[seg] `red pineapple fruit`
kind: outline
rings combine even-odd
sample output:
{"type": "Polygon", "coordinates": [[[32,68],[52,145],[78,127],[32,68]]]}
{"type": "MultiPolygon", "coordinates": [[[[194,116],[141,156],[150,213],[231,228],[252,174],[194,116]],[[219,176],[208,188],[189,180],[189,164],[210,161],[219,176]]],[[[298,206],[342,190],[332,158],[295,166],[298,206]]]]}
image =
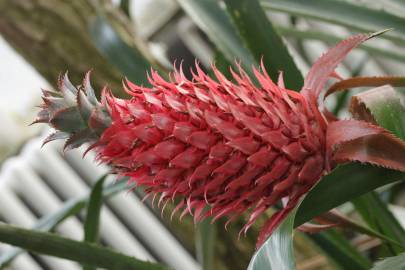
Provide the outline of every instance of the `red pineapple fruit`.
{"type": "MultiPolygon", "coordinates": [[[[243,229],[244,233],[262,213],[282,199],[285,207],[273,215],[263,227],[258,239],[258,247],[314,185],[339,162],[356,161],[367,162],[405,171],[404,162],[387,159],[383,161],[365,156],[359,151],[350,156],[338,151],[347,143],[381,134],[389,134],[383,128],[358,120],[338,120],[331,117],[318,102],[318,98],[325,84],[343,58],[355,47],[374,35],[361,34],[346,39],[330,50],[317,61],[308,73],[301,93],[286,89],[281,74],[277,85],[273,83],[262,64],[260,70],[252,69],[260,86],[256,86],[240,67],[238,74],[231,70],[235,83],[230,81],[213,66],[214,72],[217,80],[211,79],[197,65],[191,81],[185,78],[181,69],[174,72],[170,81],[165,81],[152,69],[150,78],[151,88],[142,87],[126,81],[123,89],[133,97],[128,100],[114,98],[108,89],[103,90],[101,104],[97,101],[87,75],[82,86],[76,89],[65,76],[59,81],[59,92],[43,91],[43,108],[35,122],[49,123],[57,131],[44,141],[67,138],[65,148],[72,149],[90,141],[97,154],[98,160],[111,166],[119,175],[128,176],[131,182],[146,187],[146,194],[160,195],[159,205],[176,198],[181,198],[173,213],[182,210],[182,215],[190,213],[196,222],[203,218],[212,217],[214,221],[226,215],[230,221],[250,209],[250,216],[243,229]]],[[[404,143],[390,134],[390,138],[403,147],[404,143]]]]}

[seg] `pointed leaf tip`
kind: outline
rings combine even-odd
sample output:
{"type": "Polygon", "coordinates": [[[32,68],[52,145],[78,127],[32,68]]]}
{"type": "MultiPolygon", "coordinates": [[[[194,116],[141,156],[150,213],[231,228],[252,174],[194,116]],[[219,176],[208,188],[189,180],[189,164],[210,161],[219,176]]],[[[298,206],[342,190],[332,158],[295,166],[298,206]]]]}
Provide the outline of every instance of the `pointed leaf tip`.
{"type": "Polygon", "coordinates": [[[63,96],[65,103],[71,106],[75,106],[77,90],[75,86],[70,82],[67,71],[64,75],[60,75],[58,82],[58,86],[59,90],[63,96]]]}
{"type": "Polygon", "coordinates": [[[95,92],[91,84],[90,77],[91,77],[92,69],[88,70],[90,71],[87,71],[83,80],[82,86],[89,101],[94,106],[99,104],[99,103],[95,94],[95,92]]]}
{"type": "Polygon", "coordinates": [[[393,28],[389,28],[385,29],[369,34],[369,38],[368,36],[367,40],[372,38],[383,34],[387,32],[392,31],[395,29],[393,28]]]}
{"type": "Polygon", "coordinates": [[[334,72],[336,68],[343,60],[347,55],[350,52],[356,47],[365,41],[378,34],[384,33],[380,31],[373,34],[358,34],[350,37],[340,42],[334,47],[330,49],[319,58],[313,65],[305,78],[304,83],[302,90],[302,94],[309,100],[313,103],[317,104],[317,100],[327,81],[330,76],[334,72]]]}
{"type": "Polygon", "coordinates": [[[89,129],[85,129],[80,131],[70,135],[70,136],[66,141],[64,146],[63,149],[64,152],[77,148],[86,143],[93,142],[97,139],[94,133],[89,129]]]}
{"type": "Polygon", "coordinates": [[[43,142],[41,146],[41,148],[46,144],[52,141],[60,139],[65,139],[69,138],[69,134],[64,132],[56,131],[55,132],[46,137],[43,142]]]}

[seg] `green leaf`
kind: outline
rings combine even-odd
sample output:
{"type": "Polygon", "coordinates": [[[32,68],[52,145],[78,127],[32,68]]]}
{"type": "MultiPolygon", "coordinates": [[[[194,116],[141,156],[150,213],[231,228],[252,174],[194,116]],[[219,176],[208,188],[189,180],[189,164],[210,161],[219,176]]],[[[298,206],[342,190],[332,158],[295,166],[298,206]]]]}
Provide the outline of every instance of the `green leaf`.
{"type": "Polygon", "coordinates": [[[359,196],[367,193],[381,186],[401,180],[405,180],[405,173],[393,170],[373,166],[367,164],[352,163],[341,165],[336,168],[329,174],[324,177],[306,196],[297,211],[297,215],[295,221],[295,226],[298,226],[327,211],[355,198],[359,196]]]}
{"type": "Polygon", "coordinates": [[[356,102],[361,105],[364,105],[371,114],[375,121],[381,126],[390,131],[394,134],[401,139],[405,141],[405,107],[401,104],[400,95],[396,90],[391,87],[379,87],[380,91],[371,91],[362,93],[355,96],[356,102]]]}
{"type": "Polygon", "coordinates": [[[259,249],[254,255],[249,263],[248,270],[295,270],[295,259],[293,245],[293,228],[296,211],[297,210],[293,210],[287,217],[279,226],[259,249]]]}
{"type": "Polygon", "coordinates": [[[183,9],[198,26],[206,33],[209,38],[232,64],[236,60],[240,60],[243,67],[250,73],[251,66],[257,64],[250,52],[247,48],[243,46],[243,42],[238,34],[229,17],[226,11],[221,8],[218,0],[177,0],[180,5],[183,9]]]}
{"type": "Polygon", "coordinates": [[[140,84],[148,85],[149,83],[147,79],[146,72],[150,69],[150,64],[137,48],[129,46],[120,36],[118,32],[113,27],[106,18],[100,15],[95,18],[93,22],[89,26],[90,35],[94,44],[103,56],[127,77],[127,78],[135,83],[140,84]]]}
{"type": "Polygon", "coordinates": [[[366,234],[370,236],[379,238],[392,244],[405,249],[405,246],[399,242],[394,238],[385,235],[380,233],[380,232],[356,222],[342,214],[338,211],[332,210],[319,216],[322,220],[331,224],[335,224],[340,227],[364,234],[366,234]]]}
{"type": "Polygon", "coordinates": [[[72,240],[54,234],[24,229],[14,226],[0,223],[0,242],[20,247],[34,253],[52,256],[79,262],[79,263],[107,269],[122,270],[134,269],[135,270],[163,270],[169,268],[157,264],[141,261],[137,259],[94,244],[72,240]]]}
{"type": "Polygon", "coordinates": [[[94,186],[91,191],[90,197],[87,206],[87,213],[86,218],[84,224],[84,241],[89,242],[96,242],[98,239],[99,230],[100,216],[101,207],[102,207],[103,198],[102,196],[103,186],[106,176],[104,176],[96,182],[94,186]]]}
{"type": "MultiPolygon", "coordinates": [[[[302,31],[295,28],[290,27],[286,27],[278,25],[274,25],[276,29],[282,36],[295,38],[303,40],[317,40],[322,41],[331,45],[333,45],[339,42],[345,37],[337,36],[331,33],[325,33],[320,31],[312,30],[306,30],[302,31]]],[[[367,52],[373,56],[381,56],[396,61],[405,62],[405,55],[394,51],[388,50],[383,49],[375,46],[369,45],[367,43],[359,46],[359,48],[367,52]]]]}
{"type": "Polygon", "coordinates": [[[196,237],[196,248],[198,261],[201,263],[203,270],[214,270],[214,257],[216,253],[215,251],[216,233],[216,224],[211,224],[210,219],[205,219],[197,224],[196,237]]]}
{"type": "MultiPolygon", "coordinates": [[[[90,194],[89,200],[87,204],[87,212],[84,224],[84,242],[94,243],[98,241],[99,234],[100,214],[103,201],[102,190],[103,192],[103,186],[106,176],[102,176],[96,183],[93,187],[90,194]]],[[[90,266],[84,266],[83,269],[86,270],[96,269],[90,266]]]]}
{"type": "Polygon", "coordinates": [[[347,270],[359,270],[363,269],[365,270],[371,268],[371,262],[365,257],[359,253],[359,251],[354,248],[346,238],[335,230],[331,229],[317,234],[308,235],[322,250],[334,263],[342,269],[347,270]]]}
{"type": "Polygon", "coordinates": [[[238,1],[230,0],[225,0],[226,5],[228,12],[233,20],[244,43],[253,55],[257,62],[263,61],[267,71],[273,80],[277,81],[279,71],[283,71],[285,75],[286,83],[289,89],[294,89],[298,91],[303,86],[303,78],[301,73],[298,69],[282,40],[267,17],[265,13],[257,0],[242,0],[238,1]]]}
{"type": "MultiPolygon", "coordinates": [[[[71,199],[65,203],[61,209],[54,213],[45,216],[40,219],[37,224],[32,227],[32,229],[42,231],[50,231],[57,227],[58,225],[69,217],[78,214],[86,205],[90,195],[86,195],[78,198],[71,199]]],[[[103,197],[106,198],[114,195],[129,188],[125,180],[122,180],[122,182],[115,184],[116,183],[104,187],[103,192],[103,197]]],[[[3,254],[0,258],[0,269],[2,269],[11,263],[13,259],[17,257],[17,256],[25,251],[21,249],[17,248],[7,253],[3,254]]]]}
{"type": "Polygon", "coordinates": [[[376,263],[371,269],[372,270],[401,270],[405,269],[405,254],[403,254],[396,256],[387,258],[381,261],[376,263]]]}
{"type": "Polygon", "coordinates": [[[320,1],[318,0],[302,0],[298,1],[294,0],[262,0],[262,5],[267,9],[284,12],[306,18],[314,19],[326,22],[332,23],[349,27],[355,30],[373,32],[383,29],[393,28],[396,29],[385,34],[381,37],[395,41],[401,44],[405,41],[405,19],[388,13],[382,10],[376,10],[368,8],[364,6],[357,5],[347,2],[349,1],[327,0],[320,1]]]}
{"type": "MultiPolygon", "coordinates": [[[[376,192],[371,192],[353,200],[352,201],[356,209],[362,217],[365,222],[373,229],[393,239],[394,239],[400,243],[405,244],[405,232],[401,225],[398,221],[389,210],[384,202],[380,198],[376,192]]],[[[390,245],[390,249],[396,254],[403,252],[405,252],[404,248],[397,245],[390,245]]]]}

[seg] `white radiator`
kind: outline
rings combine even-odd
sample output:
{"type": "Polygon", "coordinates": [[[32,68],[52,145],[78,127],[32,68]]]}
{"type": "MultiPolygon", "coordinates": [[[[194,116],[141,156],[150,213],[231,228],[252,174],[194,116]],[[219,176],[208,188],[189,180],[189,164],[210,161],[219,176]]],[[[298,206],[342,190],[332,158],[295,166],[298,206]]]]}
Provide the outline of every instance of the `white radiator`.
{"type": "MultiPolygon", "coordinates": [[[[61,143],[50,143],[40,149],[42,137],[28,142],[20,155],[9,160],[2,166],[0,173],[0,219],[5,222],[28,228],[34,225],[41,216],[57,211],[62,206],[64,201],[89,193],[89,186],[108,170],[105,166],[95,164],[92,152],[82,160],[82,151],[78,150],[70,151],[65,154],[60,153],[61,143]]],[[[126,254],[131,255],[143,260],[158,261],[177,270],[196,270],[201,268],[195,260],[184,248],[153,213],[134,193],[124,192],[108,199],[108,204],[103,206],[101,215],[100,238],[102,242],[111,247],[126,254]]],[[[45,256],[33,256],[26,253],[14,260],[10,269],[21,270],[34,270],[38,269],[67,270],[81,269],[80,265],[69,261],[45,256]]],[[[62,235],[80,241],[83,237],[83,226],[81,220],[76,217],[71,217],[57,227],[56,231],[62,235]]],[[[0,245],[0,255],[12,248],[5,245],[0,245]]],[[[108,180],[113,181],[112,177],[108,180]]]]}

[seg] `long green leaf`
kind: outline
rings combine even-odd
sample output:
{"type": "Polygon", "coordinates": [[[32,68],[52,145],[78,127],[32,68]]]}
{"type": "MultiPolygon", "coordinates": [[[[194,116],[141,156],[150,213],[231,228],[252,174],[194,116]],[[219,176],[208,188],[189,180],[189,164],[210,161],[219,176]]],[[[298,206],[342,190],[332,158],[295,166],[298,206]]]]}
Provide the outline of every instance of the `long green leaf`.
{"type": "Polygon", "coordinates": [[[203,270],[214,270],[214,257],[216,253],[215,251],[216,231],[216,224],[211,224],[210,219],[205,219],[197,224],[196,237],[196,248],[198,261],[201,263],[203,270]]]}
{"type": "Polygon", "coordinates": [[[94,186],[91,191],[89,200],[87,205],[87,209],[86,218],[84,224],[84,240],[87,242],[96,242],[98,238],[99,231],[100,215],[101,208],[103,200],[102,191],[103,193],[103,186],[106,176],[104,176],[96,182],[94,186]]]}
{"type": "Polygon", "coordinates": [[[260,62],[262,58],[267,71],[273,80],[277,81],[279,71],[283,71],[285,75],[286,85],[291,89],[299,90],[303,84],[303,78],[301,73],[298,69],[282,40],[267,17],[265,13],[257,0],[241,0],[237,1],[231,0],[225,0],[226,5],[228,12],[237,28],[239,33],[247,48],[251,51],[257,62],[260,62]]]}
{"type": "Polygon", "coordinates": [[[89,26],[90,35],[95,45],[102,55],[108,60],[130,80],[136,83],[148,85],[149,83],[146,74],[150,67],[149,63],[137,48],[129,46],[120,36],[106,18],[100,15],[96,17],[92,23],[89,26]]]}
{"type": "Polygon", "coordinates": [[[346,238],[335,230],[331,229],[317,234],[309,235],[309,236],[322,250],[327,256],[333,260],[336,265],[345,270],[359,270],[363,269],[365,270],[371,268],[371,262],[365,257],[358,252],[350,243],[346,238]]]}
{"type": "MultiPolygon", "coordinates": [[[[331,33],[327,33],[319,31],[313,30],[307,29],[309,30],[299,30],[295,28],[290,27],[286,27],[278,25],[275,25],[276,30],[282,35],[286,37],[291,37],[304,40],[317,40],[325,42],[332,45],[337,43],[344,39],[344,37],[338,36],[331,33]]],[[[401,53],[394,51],[384,49],[374,46],[370,45],[366,43],[359,46],[359,48],[367,52],[373,56],[379,56],[394,60],[396,61],[405,62],[405,55],[401,53]]]]}
{"type": "MultiPolygon", "coordinates": [[[[100,214],[103,201],[103,186],[106,176],[104,176],[96,182],[91,191],[89,199],[87,205],[87,211],[85,220],[84,225],[84,242],[95,243],[98,241],[99,234],[100,214]]],[[[96,268],[90,266],[84,266],[83,269],[86,270],[92,270],[96,268]]]]}
{"type": "Polygon", "coordinates": [[[372,270],[401,270],[405,269],[405,253],[394,257],[390,257],[376,263],[371,269],[372,270]]]}
{"type": "Polygon", "coordinates": [[[295,260],[293,244],[293,228],[296,211],[297,210],[293,210],[288,216],[272,234],[253,256],[248,267],[248,270],[295,270],[295,260]]]}
{"type": "MultiPolygon", "coordinates": [[[[45,216],[40,219],[37,224],[32,227],[32,229],[42,231],[50,231],[57,227],[58,225],[69,217],[78,214],[86,205],[90,195],[86,195],[78,198],[71,199],[65,203],[61,209],[54,213],[45,216]]],[[[106,198],[114,195],[120,192],[128,189],[127,183],[123,180],[122,182],[115,184],[111,184],[103,188],[103,197],[106,198]]],[[[0,269],[2,269],[11,263],[13,259],[17,257],[17,256],[25,251],[19,248],[15,248],[9,252],[4,254],[0,258],[0,269]]]]}
{"type": "Polygon", "coordinates": [[[377,188],[396,181],[405,180],[405,173],[389,169],[381,168],[366,164],[350,163],[351,164],[340,165],[329,174],[324,177],[306,196],[297,211],[297,215],[295,221],[295,226],[298,226],[325,212],[359,196],[367,193],[377,188]]]}
{"type": "Polygon", "coordinates": [[[218,0],[177,0],[178,2],[184,10],[197,25],[206,33],[209,38],[230,62],[232,63],[236,60],[240,60],[243,67],[249,71],[252,65],[256,64],[256,62],[247,48],[243,46],[243,42],[238,34],[229,17],[226,11],[221,8],[218,0]]]}
{"type": "Polygon", "coordinates": [[[137,259],[94,244],[72,240],[54,234],[24,229],[14,226],[0,223],[0,242],[20,247],[34,253],[53,256],[78,262],[87,265],[91,265],[97,267],[114,270],[126,270],[130,269],[137,270],[163,270],[169,268],[157,264],[141,261],[137,259]]]}
{"type": "MultiPolygon", "coordinates": [[[[398,221],[389,210],[384,202],[383,203],[376,192],[371,192],[353,200],[352,201],[356,209],[362,217],[365,222],[373,229],[380,232],[388,237],[394,239],[400,243],[405,244],[405,232],[401,225],[398,221]]],[[[392,250],[396,255],[405,251],[403,247],[396,245],[390,245],[390,250],[392,250]]]]}
{"type": "Polygon", "coordinates": [[[376,10],[350,3],[348,1],[330,0],[302,0],[298,1],[294,0],[262,0],[262,3],[265,8],[272,10],[284,12],[302,17],[314,19],[332,23],[349,27],[355,30],[374,32],[383,29],[394,28],[395,30],[387,33],[383,37],[397,42],[402,45],[405,40],[405,19],[388,13],[382,10],[376,10]]]}
{"type": "Polygon", "coordinates": [[[320,216],[319,217],[328,222],[332,224],[336,224],[344,228],[360,233],[379,238],[382,240],[386,241],[391,244],[395,245],[402,248],[405,248],[405,245],[404,245],[397,241],[395,237],[391,237],[383,234],[373,228],[370,228],[363,225],[354,221],[346,216],[342,215],[338,212],[331,211],[326,213],[325,213],[320,216]]]}

